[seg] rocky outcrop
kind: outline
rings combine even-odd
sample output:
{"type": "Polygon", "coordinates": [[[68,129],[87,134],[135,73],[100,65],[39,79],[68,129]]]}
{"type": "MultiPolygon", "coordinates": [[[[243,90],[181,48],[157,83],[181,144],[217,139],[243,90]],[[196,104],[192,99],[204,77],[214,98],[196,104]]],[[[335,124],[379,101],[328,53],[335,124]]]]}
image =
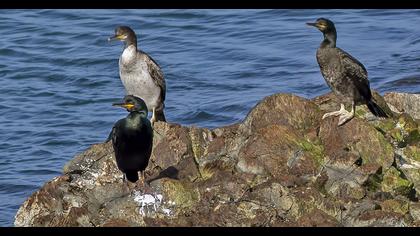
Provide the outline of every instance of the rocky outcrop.
{"type": "Polygon", "coordinates": [[[420,119],[420,94],[415,94],[401,93],[392,92],[384,94],[384,98],[385,100],[395,112],[399,112],[400,113],[404,112],[410,114],[413,118],[418,119],[420,119]]]}
{"type": "MultiPolygon", "coordinates": [[[[420,169],[419,122],[414,114],[398,113],[416,111],[413,107],[409,109],[407,103],[393,100],[394,96],[388,96],[386,101],[374,92],[376,99],[393,118],[379,120],[371,114],[364,105],[357,108],[356,117],[341,127],[337,127],[338,117],[332,117],[322,120],[323,113],[339,109],[339,104],[331,93],[311,100],[288,94],[278,94],[267,97],[254,107],[241,123],[212,130],[160,122],[155,123],[154,144],[151,160],[146,173],[151,188],[130,191],[122,181],[122,174],[116,167],[111,143],[96,144],[66,164],[62,175],[48,182],[24,202],[16,214],[15,226],[415,226],[420,225],[420,205],[417,200],[420,189],[420,169]],[[386,106],[392,103],[392,109],[386,106]]],[[[416,99],[417,95],[401,95],[406,102],[416,99]]]]}

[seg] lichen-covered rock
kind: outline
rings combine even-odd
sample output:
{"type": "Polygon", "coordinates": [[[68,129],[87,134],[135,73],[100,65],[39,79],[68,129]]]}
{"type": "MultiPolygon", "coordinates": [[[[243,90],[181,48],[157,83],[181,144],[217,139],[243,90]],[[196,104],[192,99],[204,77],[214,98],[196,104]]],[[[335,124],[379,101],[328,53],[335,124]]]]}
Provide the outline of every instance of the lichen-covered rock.
{"type": "Polygon", "coordinates": [[[275,94],[265,98],[252,109],[245,119],[242,125],[251,131],[270,125],[283,125],[290,126],[297,130],[303,130],[313,129],[319,123],[321,116],[320,110],[312,101],[290,94],[275,94]]]}
{"type": "Polygon", "coordinates": [[[380,174],[390,168],[394,160],[393,146],[385,140],[383,135],[372,126],[356,117],[343,126],[337,127],[338,118],[327,119],[321,123],[319,134],[320,139],[323,144],[326,156],[327,156],[324,167],[329,177],[324,187],[328,193],[340,198],[344,201],[361,199],[366,196],[366,191],[371,189],[365,187],[375,175],[380,174]]]}
{"type": "Polygon", "coordinates": [[[420,145],[419,143],[415,146],[408,146],[405,148],[396,150],[396,164],[399,169],[407,180],[414,185],[415,192],[418,194],[420,191],[420,145]]]}
{"type": "Polygon", "coordinates": [[[383,176],[383,179],[381,185],[381,190],[385,192],[389,192],[395,195],[398,195],[409,196],[412,191],[413,187],[413,183],[406,179],[402,177],[402,173],[394,167],[392,167],[386,171],[383,176]]]}
{"type": "MultiPolygon", "coordinates": [[[[317,104],[320,109],[323,113],[335,111],[339,110],[341,102],[337,98],[334,94],[331,92],[324,95],[317,97],[313,99],[314,103],[317,104]]],[[[366,105],[360,103],[356,108],[355,115],[356,117],[371,121],[379,119],[370,112],[366,105]]],[[[376,91],[372,91],[372,96],[375,101],[385,112],[388,116],[392,117],[393,113],[388,104],[376,91]]],[[[350,104],[344,104],[348,106],[346,108],[349,112],[351,109],[350,104]]]]}
{"type": "MultiPolygon", "coordinates": [[[[111,143],[96,144],[74,158],[64,166],[62,175],[48,182],[25,201],[16,214],[15,225],[21,226],[242,226],[420,226],[418,196],[420,178],[420,164],[418,137],[418,122],[406,114],[398,114],[388,119],[379,119],[373,116],[364,105],[357,107],[356,117],[341,127],[337,127],[338,118],[332,117],[322,120],[323,113],[339,109],[340,104],[331,92],[311,100],[288,94],[275,94],[264,99],[251,110],[243,122],[211,130],[161,122],[155,123],[153,150],[149,165],[145,171],[148,187],[129,189],[116,165],[111,143]]],[[[374,91],[374,98],[388,113],[392,113],[382,98],[374,91]]]]}
{"type": "Polygon", "coordinates": [[[393,212],[398,213],[404,215],[408,213],[409,211],[409,203],[406,201],[399,199],[391,199],[381,202],[380,205],[382,210],[388,212],[393,212]]]}
{"type": "Polygon", "coordinates": [[[415,221],[420,221],[420,203],[418,202],[414,202],[416,203],[411,203],[409,207],[410,214],[411,216],[414,220],[415,221]]]}
{"type": "Polygon", "coordinates": [[[367,165],[371,165],[372,167],[381,168],[385,170],[389,168],[393,162],[393,149],[392,145],[388,143],[380,132],[370,125],[357,118],[350,120],[346,125],[337,127],[338,117],[331,118],[326,118],[334,121],[325,120],[321,125],[319,133],[320,138],[325,147],[325,151],[329,158],[330,162],[347,162],[347,164],[352,164],[359,160],[361,162],[357,165],[361,167],[367,165]]]}
{"type": "Polygon", "coordinates": [[[410,226],[409,222],[405,219],[403,215],[398,213],[389,212],[378,210],[371,210],[365,212],[358,217],[357,218],[354,222],[354,226],[361,227],[399,227],[410,226]]]}
{"type": "Polygon", "coordinates": [[[420,119],[420,94],[399,93],[395,92],[385,93],[384,98],[388,104],[389,104],[395,109],[394,112],[398,112],[400,113],[404,112],[416,119],[420,119]]]}
{"type": "Polygon", "coordinates": [[[335,218],[328,215],[322,211],[317,209],[316,209],[303,216],[297,221],[299,226],[308,227],[338,227],[343,225],[335,218]]]}
{"type": "Polygon", "coordinates": [[[247,141],[239,152],[239,158],[237,168],[240,172],[263,175],[268,175],[277,178],[285,178],[292,175],[303,178],[317,175],[321,167],[324,158],[317,152],[315,144],[310,144],[304,137],[300,135],[288,126],[275,125],[271,125],[259,129],[249,137],[247,141]]]}

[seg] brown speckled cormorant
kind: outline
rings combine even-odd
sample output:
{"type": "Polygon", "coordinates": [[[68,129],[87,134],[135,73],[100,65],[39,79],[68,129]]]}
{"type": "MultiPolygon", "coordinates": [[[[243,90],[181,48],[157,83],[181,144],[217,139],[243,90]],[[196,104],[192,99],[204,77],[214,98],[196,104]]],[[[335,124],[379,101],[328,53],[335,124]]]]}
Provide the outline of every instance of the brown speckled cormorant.
{"type": "Polygon", "coordinates": [[[119,68],[120,78],[125,88],[127,95],[133,95],[142,98],[145,102],[152,114],[151,120],[152,124],[156,121],[166,121],[164,113],[164,105],[166,90],[166,85],[164,76],[158,64],[146,53],[138,49],[137,44],[137,38],[135,33],[129,26],[120,26],[115,29],[115,35],[109,38],[109,40],[119,40],[124,42],[124,49],[119,59],[119,68]]]}
{"type": "Polygon", "coordinates": [[[128,94],[124,99],[123,103],[116,103],[112,105],[126,108],[129,113],[127,117],[116,122],[110,134],[109,138],[112,142],[118,168],[124,173],[128,181],[135,183],[139,179],[138,172],[140,170],[142,179],[141,181],[144,187],[144,171],[148,164],[152,150],[153,140],[153,130],[150,122],[147,118],[148,109],[144,101],[140,98],[128,94]]]}
{"type": "Polygon", "coordinates": [[[355,106],[362,103],[366,104],[370,111],[376,116],[383,117],[387,117],[387,114],[373,101],[368,78],[368,74],[363,64],[346,52],[336,46],[337,33],[333,22],[324,18],[320,18],[314,23],[307,23],[307,25],[313,26],[319,29],[324,34],[324,39],[317,51],[316,56],[322,74],[328,85],[341,101],[341,110],[324,114],[323,119],[330,116],[340,116],[338,126],[342,125],[353,118],[355,114],[355,106]],[[343,103],[352,103],[352,109],[349,113],[345,108],[343,103]]]}

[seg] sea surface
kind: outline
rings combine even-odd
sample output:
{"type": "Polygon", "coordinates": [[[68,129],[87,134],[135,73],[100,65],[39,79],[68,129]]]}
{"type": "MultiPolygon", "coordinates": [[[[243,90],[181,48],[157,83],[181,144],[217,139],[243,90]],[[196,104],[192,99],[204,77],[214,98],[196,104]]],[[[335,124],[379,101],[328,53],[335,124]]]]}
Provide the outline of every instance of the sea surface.
{"type": "Polygon", "coordinates": [[[193,10],[8,10],[2,9],[0,16],[0,226],[12,226],[16,212],[21,204],[47,181],[61,173],[63,165],[73,157],[95,143],[104,142],[114,122],[126,115],[126,111],[110,106],[124,97],[124,89],[118,75],[118,62],[123,46],[121,42],[108,42],[107,38],[113,34],[116,26],[127,25],[133,28],[138,36],[139,47],[153,57],[161,65],[167,84],[166,106],[165,113],[169,122],[212,128],[241,121],[255,104],[264,97],[276,93],[292,93],[308,98],[323,94],[330,91],[320,73],[315,57],[316,50],[322,39],[322,34],[314,28],[307,26],[304,22],[312,22],[321,17],[329,18],[335,22],[338,33],[338,46],[350,53],[364,64],[368,71],[371,87],[383,93],[390,91],[420,93],[420,10],[193,10]]]}

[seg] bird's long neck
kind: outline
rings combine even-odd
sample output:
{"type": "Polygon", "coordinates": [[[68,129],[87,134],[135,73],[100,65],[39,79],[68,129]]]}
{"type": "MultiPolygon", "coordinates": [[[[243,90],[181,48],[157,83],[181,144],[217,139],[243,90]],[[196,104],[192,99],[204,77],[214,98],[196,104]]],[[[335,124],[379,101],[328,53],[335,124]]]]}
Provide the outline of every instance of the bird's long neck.
{"type": "Polygon", "coordinates": [[[123,64],[130,64],[135,60],[137,52],[137,49],[135,45],[131,45],[129,46],[124,48],[123,52],[121,57],[123,64]]]}
{"type": "Polygon", "coordinates": [[[137,39],[135,35],[129,35],[126,39],[123,52],[122,57],[124,64],[130,63],[136,58],[137,48],[137,39]]]}
{"type": "Polygon", "coordinates": [[[321,42],[321,47],[325,47],[334,48],[336,47],[336,44],[337,34],[335,29],[332,30],[324,33],[324,39],[322,43],[321,42]]]}
{"type": "Polygon", "coordinates": [[[132,111],[127,117],[127,125],[129,128],[136,129],[142,125],[142,118],[147,117],[147,112],[146,115],[144,111],[132,111]]]}
{"type": "Polygon", "coordinates": [[[137,39],[135,35],[129,35],[125,41],[125,48],[127,48],[131,46],[134,46],[137,50],[137,39]]]}

